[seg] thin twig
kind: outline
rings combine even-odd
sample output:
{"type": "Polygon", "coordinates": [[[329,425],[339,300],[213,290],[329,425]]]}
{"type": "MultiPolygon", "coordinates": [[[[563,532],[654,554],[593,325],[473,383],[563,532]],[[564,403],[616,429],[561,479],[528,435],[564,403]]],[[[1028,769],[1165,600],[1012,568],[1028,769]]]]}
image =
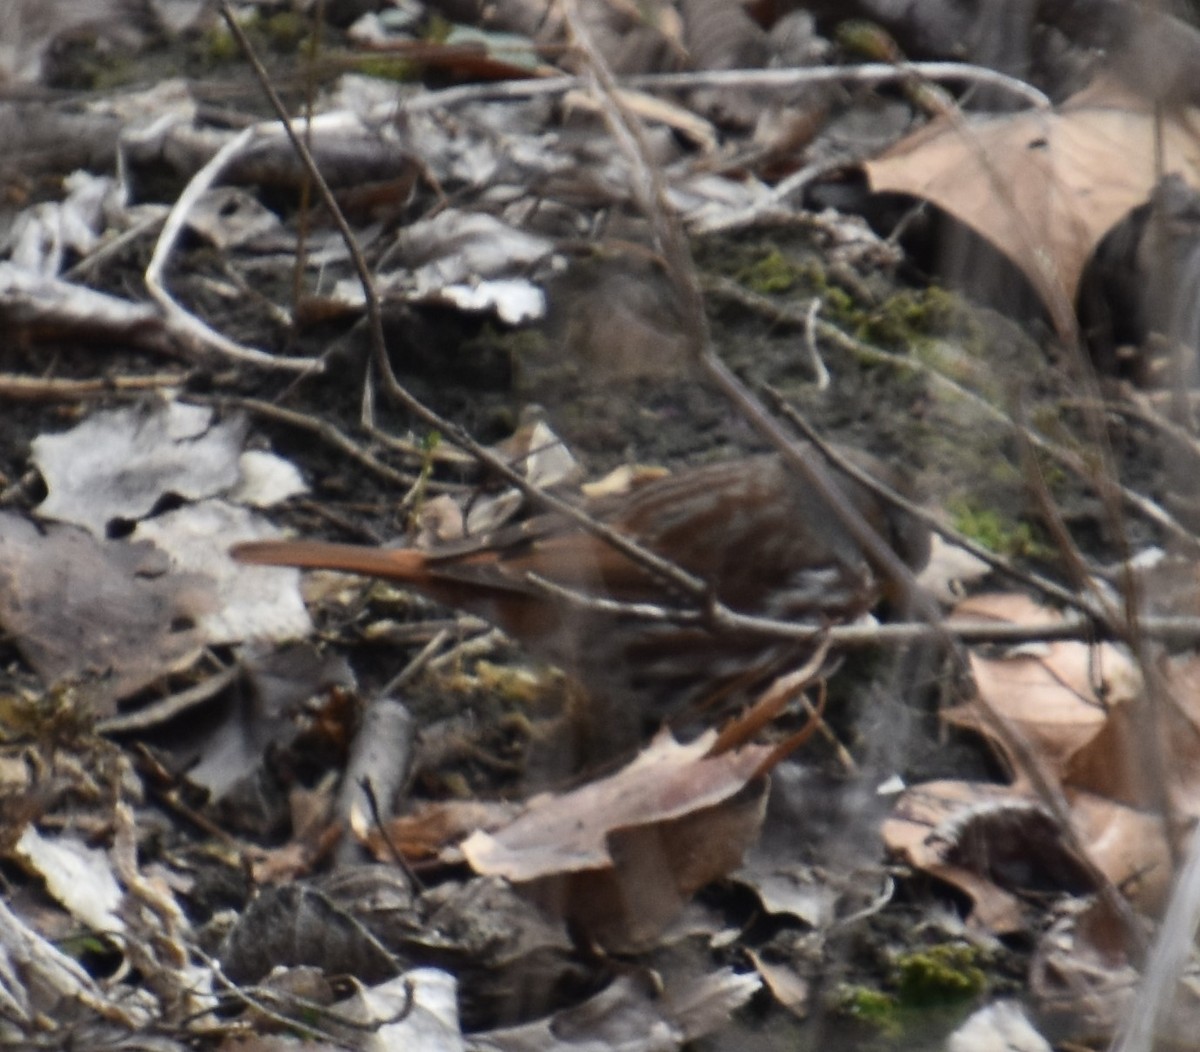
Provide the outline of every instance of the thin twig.
{"type": "MultiPolygon", "coordinates": [[[[964,671],[968,667],[965,655],[944,628],[936,604],[918,586],[910,570],[851,506],[842,491],[827,479],[818,465],[809,464],[780,424],[713,352],[696,274],[682,228],[669,209],[660,178],[650,164],[638,130],[615,98],[612,80],[602,57],[590,41],[575,8],[575,0],[563,0],[563,11],[571,32],[592,64],[590,72],[604,92],[605,115],[617,143],[634,169],[633,194],[650,222],[683,311],[688,336],[703,371],[761,436],[777,448],[802,479],[827,503],[864,553],[898,588],[912,610],[928,621],[964,671]]],[[[982,698],[979,705],[1001,741],[1011,749],[1013,755],[1030,759],[1029,773],[1035,787],[1055,819],[1068,846],[1079,855],[1093,877],[1104,901],[1121,920],[1131,947],[1143,950],[1146,940],[1131,906],[1089,857],[1073,822],[1070,809],[1060,789],[1040,770],[1027,740],[982,698]]]]}
{"type": "Polygon", "coordinates": [[[462,641],[441,654],[428,660],[426,667],[432,671],[439,671],[449,665],[475,655],[486,654],[494,650],[498,642],[508,640],[500,629],[485,625],[481,625],[478,634],[462,641]]]}
{"type": "Polygon", "coordinates": [[[157,206],[153,214],[144,216],[127,229],[100,244],[91,252],[83,256],[63,274],[65,280],[75,281],[89,277],[109,258],[118,254],[134,241],[162,225],[168,212],[165,206],[157,206]]]}
{"type": "Polygon", "coordinates": [[[877,569],[891,582],[910,607],[935,625],[940,618],[940,610],[916,583],[913,573],[851,503],[843,490],[827,476],[821,465],[812,461],[755,395],[717,356],[712,345],[703,294],[683,227],[669,206],[665,183],[658,167],[653,165],[638,122],[625,110],[616,94],[613,77],[577,12],[575,0],[563,0],[562,10],[573,39],[589,63],[589,72],[596,84],[608,128],[631,168],[631,194],[649,221],[676,297],[687,343],[693,349],[699,369],[762,438],[778,451],[788,466],[831,509],[841,525],[877,569]]]}
{"type": "Polygon", "coordinates": [[[46,377],[34,377],[10,374],[0,374],[0,399],[11,401],[49,401],[66,400],[75,401],[80,399],[130,393],[137,394],[147,391],[182,387],[187,383],[188,373],[161,373],[144,375],[104,377],[84,380],[46,377]]]}
{"type": "Polygon", "coordinates": [[[356,238],[305,142],[297,133],[290,116],[274,88],[270,77],[240,25],[227,0],[219,0],[218,9],[250,65],[260,86],[302,165],[311,178],[347,249],[357,277],[364,290],[365,304],[372,340],[383,344],[382,312],[369,267],[360,249],[356,238]]]}
{"type": "Polygon", "coordinates": [[[816,323],[821,303],[820,297],[814,297],[811,302],[805,315],[805,344],[815,376],[815,389],[819,392],[824,392],[830,387],[831,379],[829,372],[821,356],[817,343],[816,323]]]}
{"type": "Polygon", "coordinates": [[[457,466],[472,465],[477,464],[476,459],[446,443],[438,443],[432,448],[428,448],[420,442],[414,439],[399,438],[382,429],[372,425],[368,425],[363,428],[369,437],[390,449],[418,463],[427,461],[457,466]]]}
{"type": "MultiPolygon", "coordinates": [[[[775,720],[784,710],[793,697],[801,694],[818,679],[828,656],[829,645],[822,641],[802,667],[775,679],[741,715],[731,720],[722,728],[707,755],[714,756],[721,755],[754,739],[764,727],[775,720]]],[[[821,714],[809,706],[810,726],[823,721],[821,714]]]]}
{"type": "MultiPolygon", "coordinates": [[[[673,608],[651,603],[633,603],[599,597],[564,586],[531,573],[525,579],[556,601],[576,609],[640,621],[705,627],[714,632],[728,631],[803,642],[826,638],[838,647],[896,646],[943,641],[946,636],[965,644],[1013,644],[1064,640],[1125,642],[1125,633],[1119,621],[1115,630],[1087,612],[1065,614],[1056,623],[1020,623],[956,617],[943,620],[940,627],[923,622],[867,622],[826,627],[726,611],[712,619],[703,611],[673,608]]],[[[1145,636],[1177,647],[1200,642],[1200,617],[1142,617],[1140,621],[1145,636]]]]}
{"type": "Polygon", "coordinates": [[[793,207],[790,203],[804,188],[826,174],[850,167],[866,158],[847,156],[841,156],[827,160],[811,163],[788,176],[772,187],[759,199],[743,209],[723,212],[708,218],[703,216],[688,224],[689,230],[698,235],[729,232],[767,221],[785,218],[793,207]]]}
{"type": "MultiPolygon", "coordinates": [[[[283,1031],[297,1031],[317,1040],[335,1039],[338,1035],[334,1030],[315,1027],[302,1019],[320,1019],[328,1027],[341,1027],[356,1033],[375,1033],[381,1028],[401,1021],[409,1015],[414,1004],[415,990],[411,980],[406,980],[406,1000],[404,1005],[389,1017],[365,1020],[355,1019],[318,1002],[293,994],[262,987],[244,987],[228,979],[217,960],[193,944],[190,951],[208,966],[215,981],[238,1002],[278,1024],[283,1031]],[[294,1014],[285,1014],[271,1005],[278,1005],[294,1014]]],[[[356,936],[367,939],[375,948],[395,964],[397,976],[404,972],[395,957],[357,920],[331,902],[328,906],[354,927],[356,936]]],[[[219,1005],[192,1014],[191,1020],[212,1014],[220,1009],[219,1005]]]]}
{"type": "Polygon", "coordinates": [[[167,216],[144,275],[146,289],[162,310],[167,329],[190,346],[216,352],[224,357],[261,368],[294,372],[320,372],[322,365],[311,359],[280,356],[242,345],[223,335],[181,306],[167,290],[164,278],[166,266],[184,231],[187,217],[199,199],[216,181],[233,160],[253,142],[257,129],[253,127],[244,130],[224,145],[191,179],[167,216]]]}
{"type": "Polygon", "coordinates": [[[378,796],[370,779],[365,777],[358,785],[367,801],[377,834],[387,849],[393,860],[409,880],[413,890],[418,893],[426,891],[426,886],[409,863],[406,857],[393,840],[387,824],[384,820],[379,803],[378,796]]]}
{"type": "Polygon", "coordinates": [[[408,488],[417,483],[419,476],[398,470],[380,460],[327,420],[278,406],[273,403],[249,397],[224,395],[212,396],[189,394],[186,400],[222,407],[239,408],[317,436],[343,454],[390,483],[408,488]]]}
{"type": "MultiPolygon", "coordinates": [[[[1200,462],[1200,439],[1185,427],[1163,415],[1159,410],[1154,396],[1144,391],[1129,391],[1124,398],[1117,400],[1104,400],[1101,404],[1104,411],[1118,413],[1139,421],[1155,429],[1200,462]]],[[[1089,399],[1072,398],[1061,401],[1063,406],[1085,409],[1091,404],[1089,399]]]]}
{"type": "Polygon", "coordinates": [[[768,391],[774,408],[783,415],[840,470],[874,492],[886,501],[922,523],[951,543],[957,545],[987,564],[991,569],[1064,605],[1079,610],[1086,615],[1093,614],[1093,606],[1078,595],[1042,575],[1020,568],[946,524],[938,518],[873,477],[840,453],[820,436],[796,409],[787,403],[779,392],[772,389],[768,391]]]}
{"type": "MultiPolygon", "coordinates": [[[[903,371],[920,374],[938,386],[967,402],[987,418],[999,424],[1013,434],[1021,434],[1036,447],[1072,473],[1090,484],[1095,481],[1095,473],[1082,457],[1063,448],[1027,426],[1021,424],[977,393],[914,357],[886,350],[856,339],[829,322],[818,320],[817,329],[821,338],[850,353],[859,361],[876,364],[887,363],[903,371]]],[[[1194,553],[1200,554],[1200,540],[1157,502],[1114,481],[1119,495],[1129,507],[1194,553]]]]}
{"type": "Polygon", "coordinates": [[[122,713],[97,721],[96,732],[103,734],[121,734],[160,726],[184,712],[211,699],[232,684],[241,672],[240,666],[236,664],[220,669],[211,676],[192,687],[128,713],[122,713]]]}
{"type": "Polygon", "coordinates": [[[382,696],[394,696],[410,683],[428,666],[438,652],[452,636],[450,630],[443,628],[437,632],[413,658],[379,691],[382,696]]]}
{"type": "MultiPolygon", "coordinates": [[[[373,359],[389,397],[448,441],[466,450],[479,462],[516,487],[537,505],[558,512],[600,538],[665,582],[702,602],[707,599],[708,589],[704,582],[592,517],[576,506],[547,492],[527,479],[499,456],[477,441],[463,428],[429,408],[400,383],[393,370],[387,352],[378,293],[370,270],[344,215],[310,152],[295,131],[281,101],[271,88],[268,76],[236,22],[227,0],[221,0],[219,8],[249,58],[260,83],[321,199],[334,221],[353,261],[357,277],[363,290],[373,359]]],[[[364,399],[370,399],[369,384],[364,390],[364,399]]]]}
{"type": "MultiPolygon", "coordinates": [[[[672,92],[689,89],[723,87],[785,90],[806,85],[829,83],[885,84],[909,80],[915,75],[934,82],[961,81],[1002,88],[1036,109],[1048,109],[1053,105],[1047,96],[1032,85],[989,69],[963,63],[918,62],[899,65],[876,63],[840,67],[834,66],[780,69],[719,70],[637,75],[612,79],[614,88],[672,92]]],[[[475,102],[517,100],[560,95],[586,87],[585,77],[562,76],[524,80],[476,84],[417,94],[401,103],[401,111],[410,113],[446,109],[475,102]]]]}
{"type": "Polygon", "coordinates": [[[808,716],[817,722],[817,730],[833,750],[836,759],[846,773],[851,776],[858,773],[859,768],[849,751],[823,717],[827,684],[824,680],[818,684],[818,689],[821,693],[821,699],[818,705],[814,706],[806,692],[801,692],[798,699],[808,716]]]}

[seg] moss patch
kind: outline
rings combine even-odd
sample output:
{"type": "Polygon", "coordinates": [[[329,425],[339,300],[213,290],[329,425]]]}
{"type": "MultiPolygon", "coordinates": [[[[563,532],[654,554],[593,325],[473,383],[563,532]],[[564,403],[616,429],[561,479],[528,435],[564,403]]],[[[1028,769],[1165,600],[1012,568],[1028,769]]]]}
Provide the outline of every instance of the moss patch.
{"type": "Polygon", "coordinates": [[[848,985],[841,988],[835,997],[835,1009],[842,1014],[863,1024],[882,1037],[899,1038],[903,1032],[898,999],[892,995],[866,986],[848,985]]]}
{"type": "Polygon", "coordinates": [[[944,289],[935,286],[925,289],[904,289],[891,296],[877,307],[868,311],[856,327],[856,335],[864,341],[895,349],[919,348],[933,337],[954,335],[957,344],[969,353],[977,352],[986,341],[979,325],[973,320],[971,312],[960,297],[944,289]]]}
{"type": "Polygon", "coordinates": [[[1053,556],[1053,550],[1032,524],[1007,517],[992,508],[983,506],[970,498],[961,497],[952,499],[948,505],[954,526],[960,532],[998,554],[1012,557],[1035,558],[1044,559],[1053,556]]]}
{"type": "Polygon", "coordinates": [[[959,1023],[973,1001],[988,989],[988,981],[983,967],[988,963],[985,952],[964,943],[944,943],[895,956],[890,963],[884,989],[863,985],[843,984],[834,992],[831,1003],[837,1013],[859,1025],[863,1032],[859,1049],[894,1049],[902,1047],[936,1047],[929,1043],[936,1035],[948,1033],[959,1023]]]}
{"type": "Polygon", "coordinates": [[[735,280],[749,290],[763,295],[778,294],[792,291],[802,284],[807,284],[806,275],[810,268],[788,257],[779,248],[771,247],[762,255],[743,266],[734,275],[735,280]]]}
{"type": "Polygon", "coordinates": [[[901,955],[895,962],[895,973],[901,1004],[911,1008],[944,1006],[970,999],[983,992],[988,984],[981,966],[982,954],[977,948],[964,944],[941,944],[916,952],[901,955]]]}

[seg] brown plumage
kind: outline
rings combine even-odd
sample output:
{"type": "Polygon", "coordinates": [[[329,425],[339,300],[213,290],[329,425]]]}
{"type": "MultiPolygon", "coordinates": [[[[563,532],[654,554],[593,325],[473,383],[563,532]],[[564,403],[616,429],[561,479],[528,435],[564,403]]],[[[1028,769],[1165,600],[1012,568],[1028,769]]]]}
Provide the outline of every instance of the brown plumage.
{"type": "MultiPolygon", "coordinates": [[[[550,595],[527,577],[530,572],[564,587],[607,599],[688,609],[663,582],[598,538],[556,515],[548,514],[442,550],[389,549],[301,540],[263,541],[235,546],[232,554],[242,562],[346,571],[400,582],[441,603],[474,613],[504,629],[533,653],[573,674],[607,711],[630,711],[655,720],[734,685],[752,686],[802,654],[802,645],[759,636],[715,634],[701,627],[641,620],[578,607],[550,595]]],[[[706,581],[716,597],[735,611],[820,625],[849,621],[874,608],[883,594],[882,582],[833,510],[776,457],[767,455],[688,469],[588,507],[596,517],[706,581]]],[[[910,567],[919,568],[928,558],[929,538],[926,529],[852,480],[838,476],[838,483],[855,508],[910,567]]],[[[860,453],[854,458],[899,491],[908,489],[897,473],[860,453]]]]}

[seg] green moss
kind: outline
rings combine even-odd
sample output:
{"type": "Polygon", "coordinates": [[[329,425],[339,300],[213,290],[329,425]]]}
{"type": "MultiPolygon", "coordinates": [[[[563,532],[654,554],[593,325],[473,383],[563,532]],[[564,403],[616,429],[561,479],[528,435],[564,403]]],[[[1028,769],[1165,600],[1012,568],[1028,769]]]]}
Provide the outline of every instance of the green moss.
{"type": "Polygon", "coordinates": [[[426,434],[421,440],[422,460],[420,471],[416,482],[413,487],[411,506],[411,514],[414,520],[418,517],[427,497],[427,487],[434,470],[434,458],[442,440],[441,433],[435,430],[426,434]]]}
{"type": "Polygon", "coordinates": [[[454,29],[454,24],[439,14],[433,13],[429,17],[424,36],[425,40],[435,43],[443,43],[447,41],[454,29]]]}
{"type": "Polygon", "coordinates": [[[954,526],[957,530],[991,550],[999,552],[1009,550],[1009,543],[1012,526],[1004,523],[998,513],[991,509],[980,507],[968,498],[952,500],[949,507],[954,526]]]}
{"type": "Polygon", "coordinates": [[[708,242],[701,245],[698,258],[706,272],[723,274],[751,292],[761,295],[782,297],[794,304],[814,296],[820,301],[822,318],[868,344],[891,350],[919,353],[928,348],[932,366],[946,366],[948,372],[976,390],[989,362],[989,338],[985,321],[959,295],[945,288],[899,289],[881,302],[868,303],[829,272],[820,253],[805,244],[777,244],[767,240],[747,243],[708,242]]]}
{"type": "Polygon", "coordinates": [[[1052,461],[1047,457],[1041,457],[1039,463],[1039,469],[1046,485],[1052,492],[1070,484],[1072,477],[1065,467],[1056,461],[1052,461]]]}
{"type": "Polygon", "coordinates": [[[1034,404],[1029,411],[1029,422],[1038,433],[1053,441],[1065,446],[1082,456],[1087,450],[1087,446],[1081,444],[1079,423],[1087,418],[1065,410],[1063,405],[1056,399],[1034,404]]]}
{"type": "Polygon", "coordinates": [[[987,962],[985,951],[963,943],[945,943],[898,955],[891,961],[885,990],[863,985],[844,984],[838,987],[831,998],[831,1007],[842,1016],[864,1027],[862,1048],[897,1048],[903,1038],[921,1047],[927,1046],[920,1036],[948,1032],[961,1021],[966,1004],[987,989],[988,981],[983,967],[987,962]]]}
{"type": "Polygon", "coordinates": [[[762,295],[778,295],[791,294],[787,298],[794,300],[816,297],[821,301],[823,317],[839,324],[854,325],[861,323],[864,317],[863,309],[847,291],[831,281],[824,267],[815,259],[800,259],[786,253],[774,245],[758,246],[748,259],[746,253],[728,269],[733,279],[751,292],[762,295]]]}
{"type": "Polygon", "coordinates": [[[896,998],[889,994],[870,987],[858,985],[845,985],[839,989],[834,998],[834,1009],[840,1013],[866,1025],[881,1035],[893,1038],[899,1037],[903,1029],[900,1017],[900,1007],[896,998]]]}
{"type": "Polygon", "coordinates": [[[46,692],[34,690],[5,692],[0,695],[0,741],[28,740],[51,741],[73,740],[89,732],[94,719],[93,711],[84,699],[78,684],[59,684],[46,692]]]}
{"type": "Polygon", "coordinates": [[[828,282],[827,275],[817,267],[813,266],[809,268],[812,273],[812,282],[822,301],[822,306],[826,315],[835,321],[862,315],[862,308],[847,291],[828,282]]]}
{"type": "Polygon", "coordinates": [[[114,947],[101,936],[91,934],[68,935],[57,942],[57,948],[68,956],[77,961],[81,961],[88,957],[99,957],[114,953],[114,947]]]}
{"type": "MultiPolygon", "coordinates": [[[[268,50],[278,54],[295,54],[311,40],[312,23],[305,15],[289,11],[276,13],[267,17],[253,15],[241,22],[241,26],[253,46],[260,50],[268,50]]],[[[240,46],[223,21],[219,21],[201,37],[198,47],[198,59],[203,66],[215,66],[243,60],[240,46]]]]}
{"type": "Polygon", "coordinates": [[[223,21],[215,24],[201,36],[198,47],[200,60],[204,64],[220,65],[239,59],[241,55],[240,47],[226,25],[223,21]]]}
{"type": "Polygon", "coordinates": [[[1044,558],[1051,554],[1051,550],[1031,524],[1007,518],[993,508],[982,507],[969,498],[956,498],[947,502],[954,526],[962,533],[996,553],[1012,557],[1044,558]]]}
{"type": "Polygon", "coordinates": [[[291,52],[299,49],[306,41],[312,29],[311,19],[301,13],[292,11],[281,11],[260,19],[258,28],[263,38],[271,47],[280,52],[291,52]]]}
{"type": "Polygon", "coordinates": [[[97,61],[92,71],[91,85],[93,90],[100,92],[112,90],[135,82],[143,71],[137,62],[128,57],[111,56],[109,58],[97,61]]]}
{"type": "Polygon", "coordinates": [[[954,334],[962,344],[982,342],[983,335],[972,322],[960,299],[947,290],[933,286],[926,289],[900,291],[869,312],[858,326],[857,336],[865,341],[889,347],[909,347],[935,335],[954,334]]]}
{"type": "Polygon", "coordinates": [[[1021,466],[1008,458],[993,456],[985,459],[984,463],[987,480],[1000,486],[1017,487],[1023,487],[1025,483],[1021,466]]]}
{"type": "Polygon", "coordinates": [[[877,62],[889,62],[900,61],[903,57],[893,39],[879,24],[863,19],[849,19],[838,24],[835,33],[835,39],[838,45],[853,56],[877,62]]]}
{"type": "Polygon", "coordinates": [[[407,59],[396,56],[382,54],[366,56],[355,61],[354,67],[360,74],[377,79],[395,82],[407,83],[418,79],[421,73],[421,66],[407,59]]]}
{"type": "Polygon", "coordinates": [[[933,946],[920,951],[901,955],[896,959],[894,967],[900,1002],[908,1008],[942,1006],[972,998],[984,991],[987,985],[986,975],[980,966],[983,957],[981,950],[966,944],[954,943],[933,946]]]}
{"type": "Polygon", "coordinates": [[[790,259],[777,248],[772,247],[767,253],[741,268],[735,275],[735,280],[751,291],[764,295],[784,293],[792,290],[805,281],[806,273],[809,268],[790,259]]]}
{"type": "Polygon", "coordinates": [[[476,663],[474,670],[475,679],[481,688],[493,696],[502,704],[508,706],[525,707],[546,696],[549,689],[554,689],[555,684],[547,670],[524,667],[514,667],[481,660],[476,663]]]}
{"type": "Polygon", "coordinates": [[[979,393],[987,395],[991,386],[987,371],[981,368],[977,358],[965,352],[961,342],[957,340],[940,338],[921,338],[910,345],[914,356],[921,363],[942,376],[979,393]]]}

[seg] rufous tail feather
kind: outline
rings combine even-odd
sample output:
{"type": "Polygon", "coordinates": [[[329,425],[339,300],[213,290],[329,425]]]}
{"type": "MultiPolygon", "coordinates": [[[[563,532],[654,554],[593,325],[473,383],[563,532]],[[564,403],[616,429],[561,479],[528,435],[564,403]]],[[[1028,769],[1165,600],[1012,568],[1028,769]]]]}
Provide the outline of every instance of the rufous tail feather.
{"type": "Polygon", "coordinates": [[[419,583],[428,579],[429,571],[425,553],[412,549],[390,549],[320,541],[292,540],[269,540],[242,543],[231,547],[230,554],[239,562],[254,564],[329,570],[378,577],[400,582],[419,583]]]}

